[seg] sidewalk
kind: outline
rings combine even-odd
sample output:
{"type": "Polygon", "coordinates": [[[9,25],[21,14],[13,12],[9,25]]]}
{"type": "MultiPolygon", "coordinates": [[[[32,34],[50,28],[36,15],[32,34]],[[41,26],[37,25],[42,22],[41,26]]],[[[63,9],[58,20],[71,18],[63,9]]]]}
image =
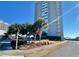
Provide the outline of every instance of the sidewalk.
{"type": "Polygon", "coordinates": [[[52,52],[61,47],[65,45],[68,41],[60,41],[62,42],[57,42],[54,44],[47,45],[40,47],[35,48],[27,50],[12,50],[0,51],[0,56],[14,56],[27,57],[37,57],[44,56],[50,53],[51,52],[52,52]]]}

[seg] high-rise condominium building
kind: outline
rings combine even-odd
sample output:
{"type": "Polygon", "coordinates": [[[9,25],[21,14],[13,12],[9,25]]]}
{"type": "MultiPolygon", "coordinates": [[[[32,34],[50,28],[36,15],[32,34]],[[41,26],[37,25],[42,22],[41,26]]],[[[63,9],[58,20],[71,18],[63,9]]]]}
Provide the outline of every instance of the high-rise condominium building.
{"type": "Polygon", "coordinates": [[[62,26],[63,28],[62,23],[61,13],[62,15],[61,10],[61,2],[59,1],[38,1],[37,3],[36,1],[35,10],[35,21],[39,19],[40,18],[44,18],[48,23],[48,28],[47,33],[48,31],[48,36],[57,36],[61,37],[62,40],[63,38],[63,29],[62,26]]]}
{"type": "Polygon", "coordinates": [[[4,33],[6,33],[8,29],[9,25],[9,24],[1,20],[0,21],[0,35],[4,35],[4,33]]]}

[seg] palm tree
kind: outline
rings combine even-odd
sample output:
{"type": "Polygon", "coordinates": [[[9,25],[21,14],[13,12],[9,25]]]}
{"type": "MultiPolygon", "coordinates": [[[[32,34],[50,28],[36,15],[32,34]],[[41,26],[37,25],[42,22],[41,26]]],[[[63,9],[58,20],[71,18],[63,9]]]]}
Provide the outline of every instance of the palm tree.
{"type": "Polygon", "coordinates": [[[46,27],[47,23],[45,20],[46,19],[39,19],[32,25],[34,26],[35,34],[35,38],[36,40],[36,35],[39,34],[40,38],[41,41],[42,29],[44,27],[46,27]]]}

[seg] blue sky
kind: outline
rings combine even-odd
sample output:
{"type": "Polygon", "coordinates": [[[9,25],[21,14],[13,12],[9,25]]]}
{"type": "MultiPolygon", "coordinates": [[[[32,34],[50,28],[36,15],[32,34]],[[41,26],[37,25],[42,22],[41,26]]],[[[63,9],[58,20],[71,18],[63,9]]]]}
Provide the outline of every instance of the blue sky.
{"type": "Polygon", "coordinates": [[[62,2],[62,12],[63,14],[70,10],[70,12],[67,14],[63,16],[63,29],[64,29],[64,34],[65,36],[74,38],[74,37],[79,36],[79,24],[78,23],[79,23],[79,2],[74,2],[73,0],[72,2],[62,2]],[[78,7],[75,7],[76,6],[78,5],[78,7]],[[75,8],[74,8],[75,7],[75,8]]]}
{"type": "Polygon", "coordinates": [[[17,23],[21,23],[28,22],[33,23],[34,19],[34,8],[35,4],[34,3],[36,2],[21,2],[23,1],[19,2],[15,1],[17,2],[7,2],[9,1],[5,2],[1,2],[0,0],[0,19],[5,21],[9,23],[10,24],[17,23]]]}
{"type": "MultiPolygon", "coordinates": [[[[32,2],[21,2],[23,1],[19,2],[1,2],[0,0],[0,20],[5,20],[3,21],[10,23],[8,24],[19,23],[23,23],[27,22],[32,23],[34,22],[34,16],[35,2],[34,1],[32,2]]],[[[78,26],[79,20],[79,7],[74,8],[78,3],[79,5],[79,2],[72,2],[74,1],[68,2],[67,1],[65,2],[66,1],[62,2],[62,14],[63,14],[70,10],[70,12],[64,15],[63,18],[63,26],[64,36],[67,37],[65,36],[70,37],[74,37],[79,36],[79,24],[78,26]],[[75,8],[72,10],[70,9],[75,8]]]]}

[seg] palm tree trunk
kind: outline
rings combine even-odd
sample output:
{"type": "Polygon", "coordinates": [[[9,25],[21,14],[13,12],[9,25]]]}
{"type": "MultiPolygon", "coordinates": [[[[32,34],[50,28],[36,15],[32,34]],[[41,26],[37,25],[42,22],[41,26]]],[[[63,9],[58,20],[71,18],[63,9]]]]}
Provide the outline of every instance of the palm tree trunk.
{"type": "Polygon", "coordinates": [[[18,33],[17,31],[16,38],[16,49],[18,49],[18,33]]]}
{"type": "Polygon", "coordinates": [[[40,30],[39,37],[40,35],[40,39],[38,40],[41,40],[42,34],[42,30],[40,30]]]}
{"type": "Polygon", "coordinates": [[[34,40],[36,41],[36,35],[38,34],[35,34],[35,36],[34,40]]]}
{"type": "Polygon", "coordinates": [[[41,33],[39,36],[39,40],[41,41],[41,33]]]}

